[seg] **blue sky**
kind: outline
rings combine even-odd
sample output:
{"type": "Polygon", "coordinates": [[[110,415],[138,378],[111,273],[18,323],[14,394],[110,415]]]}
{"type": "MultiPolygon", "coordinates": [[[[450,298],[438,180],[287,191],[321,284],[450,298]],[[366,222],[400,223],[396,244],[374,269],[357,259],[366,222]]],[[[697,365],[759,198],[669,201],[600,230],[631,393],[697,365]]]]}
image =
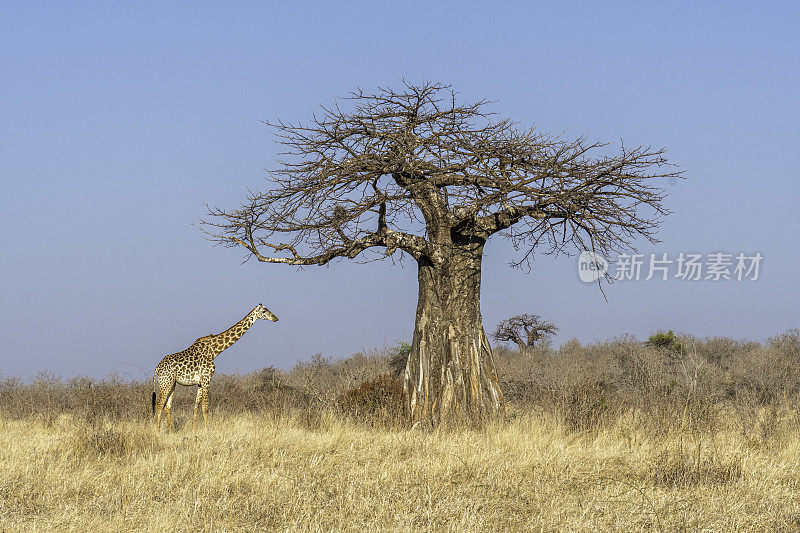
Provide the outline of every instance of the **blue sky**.
{"type": "Polygon", "coordinates": [[[607,303],[596,287],[579,282],[575,258],[538,256],[530,273],[507,267],[515,252],[500,240],[490,241],[484,264],[482,309],[487,329],[516,312],[538,313],[561,326],[560,341],[574,337],[587,342],[628,332],[643,337],[658,329],[759,339],[799,326],[796,301],[800,286],[797,204],[800,194],[796,156],[800,143],[800,39],[795,31],[800,9],[792,2],[761,5],[742,3],[473,3],[469,2],[335,3],[71,3],[4,2],[0,10],[0,106],[0,225],[0,375],[28,378],[46,368],[66,377],[77,375],[148,377],[161,356],[185,348],[198,336],[225,329],[261,301],[282,319],[276,324],[262,322],[217,360],[219,372],[247,371],[270,365],[285,367],[319,352],[334,357],[411,338],[416,300],[415,265],[337,263],[330,267],[304,269],[242,262],[240,251],[212,247],[194,226],[207,203],[236,208],[248,187],[258,189],[278,150],[261,119],[306,120],[318,105],[356,89],[426,79],[451,83],[466,101],[485,97],[497,101],[492,109],[525,125],[598,139],[666,147],[689,179],[668,186],[673,214],[664,222],[660,244],[640,247],[642,253],[760,252],[764,257],[758,282],[621,281],[606,289],[607,303]]]}

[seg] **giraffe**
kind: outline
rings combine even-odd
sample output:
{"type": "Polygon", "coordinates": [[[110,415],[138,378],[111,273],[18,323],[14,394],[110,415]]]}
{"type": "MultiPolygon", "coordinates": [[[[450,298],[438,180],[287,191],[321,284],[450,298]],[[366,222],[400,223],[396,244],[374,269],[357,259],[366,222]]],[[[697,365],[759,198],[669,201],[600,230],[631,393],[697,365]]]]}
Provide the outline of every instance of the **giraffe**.
{"type": "Polygon", "coordinates": [[[152,405],[153,413],[156,417],[156,430],[160,429],[162,409],[166,414],[170,434],[172,431],[171,406],[173,394],[176,384],[189,386],[198,385],[192,428],[196,425],[198,407],[202,406],[204,428],[207,427],[208,388],[215,370],[214,359],[244,335],[257,319],[265,319],[275,322],[279,319],[260,303],[241,320],[227,330],[216,335],[212,334],[199,338],[188,348],[180,352],[165,356],[156,367],[154,375],[154,391],[152,395],[152,405]]]}

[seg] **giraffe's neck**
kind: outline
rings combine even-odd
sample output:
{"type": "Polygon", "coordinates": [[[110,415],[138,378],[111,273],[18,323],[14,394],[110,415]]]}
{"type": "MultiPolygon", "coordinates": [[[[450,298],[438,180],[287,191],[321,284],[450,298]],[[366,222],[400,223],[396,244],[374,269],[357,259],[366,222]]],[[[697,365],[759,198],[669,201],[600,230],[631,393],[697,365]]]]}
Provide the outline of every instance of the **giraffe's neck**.
{"type": "Polygon", "coordinates": [[[214,358],[241,338],[256,321],[255,313],[255,309],[227,330],[212,337],[210,345],[210,350],[214,358]]]}

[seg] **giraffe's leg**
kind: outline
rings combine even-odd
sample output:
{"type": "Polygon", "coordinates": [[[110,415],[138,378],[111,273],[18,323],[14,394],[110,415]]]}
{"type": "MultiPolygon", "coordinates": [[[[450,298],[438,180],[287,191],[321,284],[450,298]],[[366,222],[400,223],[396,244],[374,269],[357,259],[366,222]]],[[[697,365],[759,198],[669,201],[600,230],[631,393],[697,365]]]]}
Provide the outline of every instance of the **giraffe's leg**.
{"type": "Polygon", "coordinates": [[[200,406],[203,395],[203,387],[200,385],[198,385],[196,400],[196,404],[195,405],[192,425],[192,429],[196,428],[195,427],[197,418],[198,410],[200,406]]]}
{"type": "Polygon", "coordinates": [[[162,412],[165,408],[167,401],[171,396],[172,389],[174,389],[174,383],[170,383],[168,379],[159,379],[159,389],[156,400],[156,411],[157,409],[156,424],[157,430],[160,430],[160,424],[162,412]]]}
{"type": "Polygon", "coordinates": [[[208,399],[208,391],[209,387],[207,383],[202,389],[202,407],[203,419],[204,429],[207,429],[207,421],[208,399]]]}
{"type": "Polygon", "coordinates": [[[169,433],[172,433],[173,429],[171,414],[171,407],[175,386],[173,383],[171,390],[169,391],[164,410],[166,414],[168,423],[169,433]]]}

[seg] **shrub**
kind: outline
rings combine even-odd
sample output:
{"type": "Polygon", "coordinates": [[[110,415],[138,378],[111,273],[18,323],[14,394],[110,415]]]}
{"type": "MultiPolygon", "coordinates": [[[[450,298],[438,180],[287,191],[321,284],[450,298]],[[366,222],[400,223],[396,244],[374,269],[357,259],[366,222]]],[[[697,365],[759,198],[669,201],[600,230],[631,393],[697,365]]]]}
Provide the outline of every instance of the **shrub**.
{"type": "Polygon", "coordinates": [[[406,368],[408,357],[410,356],[412,345],[406,342],[402,342],[394,347],[390,353],[389,358],[389,365],[392,371],[395,376],[402,376],[406,368]]]}
{"type": "Polygon", "coordinates": [[[373,419],[378,418],[399,418],[402,414],[404,403],[404,395],[402,385],[398,378],[392,374],[384,374],[376,379],[365,382],[353,389],[346,391],[337,398],[337,406],[344,412],[357,418],[373,419]]]}
{"type": "MultiPolygon", "coordinates": [[[[654,334],[645,345],[630,334],[585,345],[575,340],[564,343],[557,351],[543,349],[533,358],[499,345],[492,351],[509,413],[524,409],[559,418],[573,430],[593,429],[633,407],[638,424],[645,424],[656,432],[683,431],[704,431],[724,422],[726,413],[736,413],[742,433],[763,448],[779,438],[771,412],[800,402],[800,330],[794,329],[761,343],[720,337],[700,338],[670,332],[654,334]]],[[[300,415],[313,421],[334,411],[348,413],[358,419],[402,421],[404,405],[401,378],[412,345],[402,342],[396,346],[359,352],[346,358],[332,359],[319,355],[285,370],[270,368],[242,375],[216,375],[211,386],[211,415],[249,412],[300,415]]],[[[94,429],[115,425],[119,421],[151,421],[152,380],[122,381],[118,377],[61,379],[47,373],[28,381],[5,377],[0,380],[0,417],[18,419],[33,416],[52,426],[64,413],[85,421],[94,429]]],[[[197,388],[180,386],[175,391],[172,413],[178,428],[192,418],[197,388]]],[[[99,430],[87,448],[101,454],[114,455],[121,440],[99,430]]]]}
{"type": "Polygon", "coordinates": [[[668,349],[677,352],[683,352],[683,347],[672,330],[667,331],[669,332],[658,332],[650,336],[646,344],[654,347],[668,349]]]}
{"type": "Polygon", "coordinates": [[[609,402],[607,397],[605,384],[586,379],[569,388],[562,400],[562,415],[567,428],[572,431],[594,430],[601,426],[609,414],[609,402]]]}

